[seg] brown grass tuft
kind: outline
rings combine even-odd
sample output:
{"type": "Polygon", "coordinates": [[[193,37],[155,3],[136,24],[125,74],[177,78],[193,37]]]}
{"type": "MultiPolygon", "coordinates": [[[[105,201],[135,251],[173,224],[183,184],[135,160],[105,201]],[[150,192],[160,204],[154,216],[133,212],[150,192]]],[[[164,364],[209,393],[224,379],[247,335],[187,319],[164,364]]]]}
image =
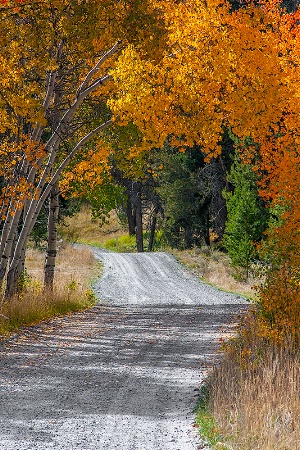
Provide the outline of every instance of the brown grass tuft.
{"type": "Polygon", "coordinates": [[[69,245],[61,249],[58,253],[54,287],[53,292],[45,292],[43,289],[43,274],[44,254],[35,249],[29,249],[27,253],[26,266],[26,270],[22,282],[23,289],[22,293],[13,297],[10,301],[3,304],[0,308],[0,335],[4,335],[24,325],[31,325],[47,318],[86,308],[95,304],[95,297],[90,287],[91,279],[100,273],[99,265],[95,260],[91,251],[86,248],[75,248],[69,245]]]}
{"type": "Polygon", "coordinates": [[[300,353],[288,339],[280,346],[257,336],[254,328],[247,343],[236,341],[232,347],[227,348],[223,362],[214,369],[211,379],[210,398],[209,408],[216,421],[220,432],[233,450],[300,450],[300,353]]]}

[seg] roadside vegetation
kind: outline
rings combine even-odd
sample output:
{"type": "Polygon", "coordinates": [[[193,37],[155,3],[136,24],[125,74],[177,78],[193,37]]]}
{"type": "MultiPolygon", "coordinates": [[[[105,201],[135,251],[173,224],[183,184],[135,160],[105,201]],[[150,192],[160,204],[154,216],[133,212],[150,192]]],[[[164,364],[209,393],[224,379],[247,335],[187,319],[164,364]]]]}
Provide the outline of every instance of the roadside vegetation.
{"type": "Polygon", "coordinates": [[[81,248],[75,248],[68,244],[60,248],[58,252],[55,282],[52,291],[44,289],[43,280],[44,275],[43,266],[45,257],[44,253],[40,250],[32,248],[28,249],[26,261],[26,268],[19,281],[20,287],[18,294],[14,295],[10,302],[4,302],[0,307],[0,335],[4,336],[16,330],[21,327],[31,325],[54,316],[61,315],[85,309],[92,306],[96,303],[96,299],[91,288],[91,282],[94,276],[99,276],[100,269],[99,264],[95,260],[92,253],[89,249],[81,248]]]}
{"type": "Polygon", "coordinates": [[[179,261],[185,265],[197,276],[203,281],[225,291],[230,292],[237,293],[249,299],[255,299],[255,285],[257,282],[256,278],[251,274],[245,282],[236,277],[236,273],[235,268],[232,267],[230,259],[226,253],[216,249],[205,247],[201,248],[195,247],[191,249],[180,250],[176,249],[169,249],[179,261]]]}
{"type": "Polygon", "coordinates": [[[300,450],[300,425],[299,421],[300,407],[299,391],[300,385],[300,359],[299,346],[295,346],[295,342],[287,338],[279,344],[270,339],[259,336],[256,321],[246,320],[238,332],[237,336],[230,341],[224,344],[223,355],[220,363],[216,365],[202,389],[196,412],[196,424],[199,428],[200,435],[204,437],[214,450],[300,450]]]}

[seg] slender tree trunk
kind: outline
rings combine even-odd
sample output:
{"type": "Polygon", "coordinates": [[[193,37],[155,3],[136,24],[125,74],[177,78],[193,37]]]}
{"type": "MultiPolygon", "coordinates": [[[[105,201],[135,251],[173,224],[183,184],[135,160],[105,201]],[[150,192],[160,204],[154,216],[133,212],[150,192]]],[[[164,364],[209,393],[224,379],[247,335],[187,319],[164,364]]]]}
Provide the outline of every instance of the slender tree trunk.
{"type": "Polygon", "coordinates": [[[149,242],[148,247],[148,251],[152,252],[151,251],[153,250],[155,234],[157,218],[158,209],[156,208],[154,211],[153,216],[151,221],[150,232],[149,242]]]}
{"type": "Polygon", "coordinates": [[[137,250],[138,252],[142,252],[144,251],[143,240],[143,235],[142,214],[142,210],[141,193],[139,188],[136,193],[136,236],[137,250]]]}
{"type": "MultiPolygon", "coordinates": [[[[5,292],[4,299],[8,299],[14,295],[18,290],[18,282],[22,273],[24,269],[24,264],[26,251],[26,247],[24,245],[18,252],[18,259],[14,259],[14,264],[10,266],[10,267],[7,274],[6,283],[6,288],[5,292]]],[[[27,245],[27,240],[26,243],[27,245]]]]}
{"type": "MultiPolygon", "coordinates": [[[[17,281],[17,292],[21,292],[24,287],[23,281],[21,284],[20,281],[21,281],[20,278],[25,272],[25,262],[26,250],[27,249],[23,248],[21,254],[20,260],[19,261],[17,270],[19,275],[17,281]]],[[[25,281],[24,278],[23,280],[25,281]]]]}
{"type": "Polygon", "coordinates": [[[126,213],[129,231],[129,235],[135,235],[135,218],[133,212],[133,208],[132,201],[130,195],[128,195],[128,198],[126,204],[126,213]]]}
{"type": "Polygon", "coordinates": [[[51,291],[53,290],[54,277],[56,257],[57,251],[57,227],[59,211],[59,189],[58,182],[56,182],[51,190],[49,201],[48,229],[48,238],[46,255],[46,259],[44,269],[44,288],[51,291]]]}
{"type": "Polygon", "coordinates": [[[225,186],[227,193],[230,189],[228,181],[227,173],[222,156],[223,155],[219,155],[219,157],[218,158],[222,169],[225,185],[225,186]]]}
{"type": "Polygon", "coordinates": [[[22,210],[17,210],[14,215],[9,213],[6,218],[2,232],[1,250],[0,273],[0,286],[2,285],[7,269],[9,263],[12,255],[14,251],[14,244],[16,243],[17,233],[19,223],[22,212],[22,210]]]}
{"type": "Polygon", "coordinates": [[[204,240],[207,246],[209,247],[211,246],[210,237],[209,222],[210,224],[209,217],[209,213],[207,212],[204,219],[204,226],[204,240]]]}

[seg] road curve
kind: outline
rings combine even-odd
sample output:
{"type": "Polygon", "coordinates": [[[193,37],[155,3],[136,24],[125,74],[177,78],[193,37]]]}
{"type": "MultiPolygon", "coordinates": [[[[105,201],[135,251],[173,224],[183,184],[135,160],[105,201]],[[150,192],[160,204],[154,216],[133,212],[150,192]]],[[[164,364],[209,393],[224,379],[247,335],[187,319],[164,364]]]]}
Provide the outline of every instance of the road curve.
{"type": "Polygon", "coordinates": [[[23,331],[0,344],[0,450],[74,450],[194,450],[202,448],[193,425],[193,409],[199,384],[215,360],[220,336],[231,331],[236,316],[246,305],[241,298],[218,291],[199,282],[182,269],[173,257],[165,254],[113,254],[94,249],[95,255],[105,263],[105,274],[94,286],[100,304],[87,311],[61,318],[57,318],[23,331]]]}

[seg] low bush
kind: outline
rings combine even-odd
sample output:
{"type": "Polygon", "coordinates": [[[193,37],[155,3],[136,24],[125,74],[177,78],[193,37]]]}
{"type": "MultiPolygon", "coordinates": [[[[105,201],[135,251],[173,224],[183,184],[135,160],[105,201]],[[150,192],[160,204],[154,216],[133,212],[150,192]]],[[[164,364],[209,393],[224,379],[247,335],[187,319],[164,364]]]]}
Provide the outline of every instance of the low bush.
{"type": "Polygon", "coordinates": [[[132,252],[136,251],[136,241],[135,236],[124,235],[115,238],[111,238],[106,241],[105,244],[105,248],[112,251],[123,252],[132,252]]]}

